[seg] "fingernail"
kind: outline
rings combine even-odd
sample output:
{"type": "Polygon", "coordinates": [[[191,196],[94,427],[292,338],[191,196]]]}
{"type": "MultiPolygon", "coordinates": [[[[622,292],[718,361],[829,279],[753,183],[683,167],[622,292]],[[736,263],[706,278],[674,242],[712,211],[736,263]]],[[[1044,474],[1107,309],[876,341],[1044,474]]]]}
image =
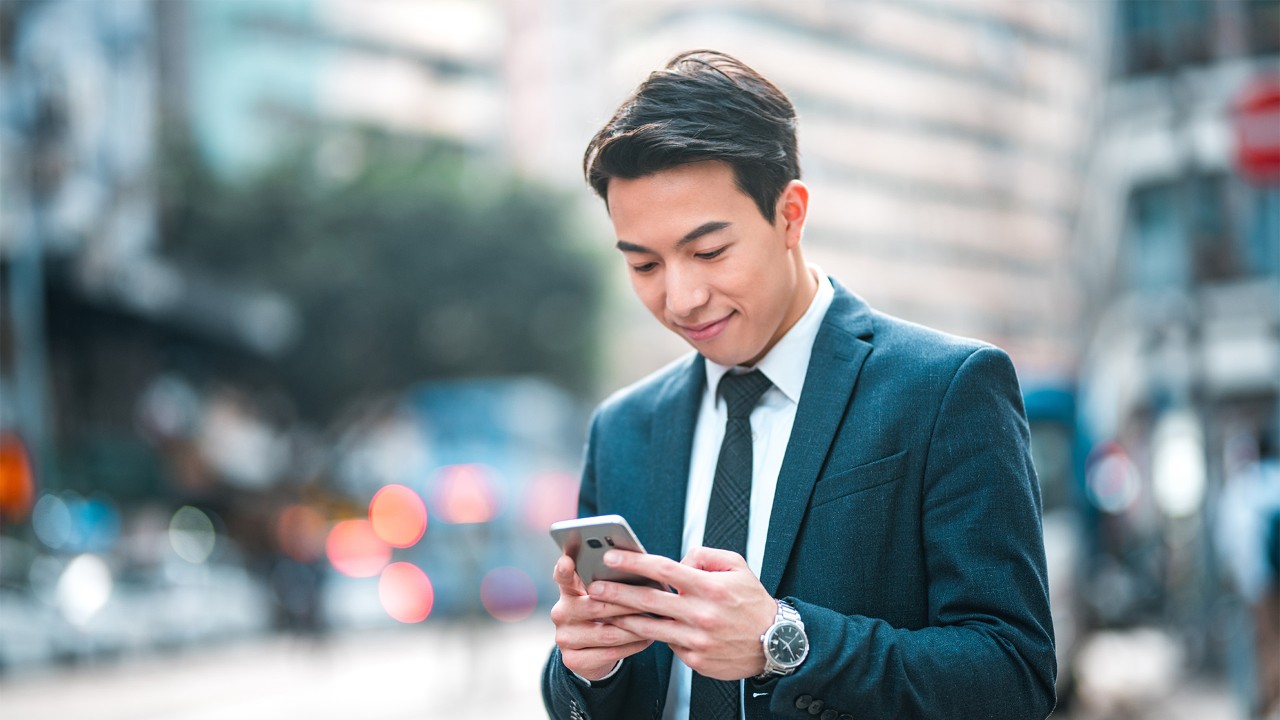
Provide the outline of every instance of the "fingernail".
{"type": "Polygon", "coordinates": [[[603,558],[605,564],[612,566],[618,565],[621,560],[620,554],[614,551],[608,551],[603,558]]]}
{"type": "Polygon", "coordinates": [[[588,593],[593,596],[601,594],[603,590],[602,583],[596,582],[590,585],[588,589],[588,593]]]}

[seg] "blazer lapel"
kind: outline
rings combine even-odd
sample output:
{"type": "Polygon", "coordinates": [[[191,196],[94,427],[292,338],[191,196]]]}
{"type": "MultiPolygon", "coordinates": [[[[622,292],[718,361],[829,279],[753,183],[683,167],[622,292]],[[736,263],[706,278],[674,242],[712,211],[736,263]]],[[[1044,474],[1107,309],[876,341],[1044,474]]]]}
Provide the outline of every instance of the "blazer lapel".
{"type": "Polygon", "coordinates": [[[845,413],[859,372],[872,347],[868,341],[873,331],[869,307],[833,279],[836,294],[816,338],[795,419],[779,476],[762,565],[761,582],[772,595],[777,591],[814,486],[845,413]]]}
{"type": "Polygon", "coordinates": [[[681,557],[685,502],[695,423],[705,380],[705,370],[701,356],[694,355],[687,361],[686,366],[672,375],[660,392],[651,421],[652,459],[650,478],[645,490],[647,519],[641,537],[649,552],[666,556],[679,561],[681,557]]]}

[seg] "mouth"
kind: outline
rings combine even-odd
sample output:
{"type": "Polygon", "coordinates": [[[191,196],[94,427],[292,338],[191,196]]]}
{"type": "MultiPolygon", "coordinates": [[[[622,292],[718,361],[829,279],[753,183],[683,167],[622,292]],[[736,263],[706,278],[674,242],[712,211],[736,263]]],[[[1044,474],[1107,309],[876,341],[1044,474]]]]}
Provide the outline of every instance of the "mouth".
{"type": "Polygon", "coordinates": [[[686,337],[694,341],[704,341],[714,338],[722,332],[734,314],[732,312],[718,320],[697,325],[685,325],[676,323],[686,337]]]}

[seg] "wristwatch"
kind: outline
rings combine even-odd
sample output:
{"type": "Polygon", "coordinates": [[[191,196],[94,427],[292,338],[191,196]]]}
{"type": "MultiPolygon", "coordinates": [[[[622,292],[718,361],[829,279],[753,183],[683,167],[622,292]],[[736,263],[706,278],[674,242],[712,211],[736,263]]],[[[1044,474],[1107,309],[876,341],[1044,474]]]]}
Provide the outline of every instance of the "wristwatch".
{"type": "Polygon", "coordinates": [[[806,658],[809,650],[809,644],[800,615],[795,608],[781,600],[777,600],[778,610],[773,623],[761,636],[765,659],[765,668],[759,679],[768,679],[787,675],[793,672],[806,658]]]}

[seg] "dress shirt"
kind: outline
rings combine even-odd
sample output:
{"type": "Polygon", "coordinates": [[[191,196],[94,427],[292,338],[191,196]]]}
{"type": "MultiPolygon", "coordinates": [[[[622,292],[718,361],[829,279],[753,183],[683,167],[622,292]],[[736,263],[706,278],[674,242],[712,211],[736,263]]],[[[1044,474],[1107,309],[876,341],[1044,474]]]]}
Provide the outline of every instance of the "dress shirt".
{"type": "MultiPolygon", "coordinates": [[[[815,265],[808,268],[816,278],[818,286],[815,296],[805,313],[754,368],[722,366],[707,360],[705,364],[706,383],[695,429],[687,490],[682,545],[682,557],[701,545],[714,477],[727,419],[727,408],[716,391],[724,373],[760,370],[772,383],[751,414],[753,463],[746,557],[747,564],[756,576],[760,574],[777,481],[791,432],[817,334],[834,297],[834,289],[829,279],[815,265]]],[[[692,670],[676,656],[673,661],[670,685],[663,720],[684,720],[688,718],[692,670]]]]}

